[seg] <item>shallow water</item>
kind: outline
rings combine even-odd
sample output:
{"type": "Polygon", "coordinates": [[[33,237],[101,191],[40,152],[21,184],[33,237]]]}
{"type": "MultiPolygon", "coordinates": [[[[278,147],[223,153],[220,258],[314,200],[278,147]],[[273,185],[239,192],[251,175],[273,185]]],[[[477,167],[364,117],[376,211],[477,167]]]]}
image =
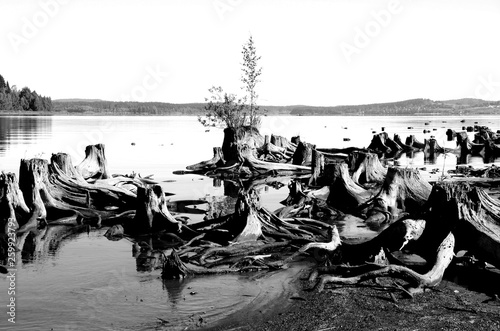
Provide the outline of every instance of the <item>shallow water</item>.
{"type": "MultiPolygon", "coordinates": [[[[49,233],[40,234],[40,238],[26,238],[26,250],[18,255],[18,270],[17,295],[18,311],[16,329],[22,330],[41,329],[67,330],[86,329],[119,330],[136,330],[167,327],[176,330],[187,326],[194,327],[213,322],[247,306],[261,296],[283,289],[252,275],[230,275],[199,277],[180,282],[173,281],[163,282],[160,277],[160,270],[144,271],[132,253],[131,243],[127,240],[109,241],[102,236],[105,229],[78,232],[62,237],[62,228],[51,227],[49,233]]],[[[17,173],[20,159],[36,157],[49,158],[51,153],[64,152],[70,154],[75,165],[83,159],[85,145],[104,142],[110,173],[139,173],[143,175],[153,174],[167,192],[174,194],[170,198],[173,205],[188,200],[209,200],[213,197],[234,194],[235,188],[228,183],[196,175],[173,175],[175,170],[184,170],[186,165],[212,158],[212,147],[221,145],[223,134],[220,129],[202,127],[194,117],[0,117],[0,169],[17,173]]],[[[443,117],[270,117],[264,117],[261,131],[264,135],[272,133],[288,137],[300,135],[302,140],[316,144],[320,147],[365,147],[370,143],[373,131],[380,132],[383,128],[391,136],[397,132],[403,139],[412,133],[421,141],[434,135],[440,145],[453,148],[455,143],[446,141],[445,131],[449,128],[460,130],[463,126],[486,125],[496,130],[500,127],[500,116],[465,117],[465,124],[459,121],[463,118],[443,117]],[[423,133],[424,128],[432,133],[423,133]]],[[[440,155],[437,159],[427,160],[418,153],[411,158],[405,155],[398,161],[403,165],[453,168],[457,162],[455,154],[440,155]]],[[[286,185],[279,190],[269,187],[261,190],[261,200],[264,206],[272,210],[277,209],[288,192],[286,185]]],[[[344,236],[353,239],[372,236],[375,232],[361,225],[354,219],[348,219],[341,227],[344,236]]],[[[193,209],[203,211],[206,205],[192,204],[186,214],[194,221],[202,220],[203,212],[193,213],[193,209]]],[[[4,305],[7,281],[3,276],[0,280],[0,304],[4,305]]],[[[471,161],[477,164],[483,163],[479,157],[471,161]]],[[[1,318],[0,326],[5,326],[6,318],[1,318]]]]}

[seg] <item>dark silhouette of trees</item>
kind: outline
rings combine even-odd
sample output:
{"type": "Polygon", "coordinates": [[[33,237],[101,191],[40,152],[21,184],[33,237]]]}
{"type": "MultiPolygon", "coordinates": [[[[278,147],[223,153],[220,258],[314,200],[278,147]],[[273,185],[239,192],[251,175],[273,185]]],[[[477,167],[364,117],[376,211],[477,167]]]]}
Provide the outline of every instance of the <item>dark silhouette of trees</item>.
{"type": "Polygon", "coordinates": [[[11,88],[8,82],[0,74],[0,111],[26,111],[45,112],[49,112],[53,110],[52,101],[50,97],[45,97],[40,95],[35,91],[32,92],[28,87],[24,87],[20,92],[15,85],[11,88]]]}

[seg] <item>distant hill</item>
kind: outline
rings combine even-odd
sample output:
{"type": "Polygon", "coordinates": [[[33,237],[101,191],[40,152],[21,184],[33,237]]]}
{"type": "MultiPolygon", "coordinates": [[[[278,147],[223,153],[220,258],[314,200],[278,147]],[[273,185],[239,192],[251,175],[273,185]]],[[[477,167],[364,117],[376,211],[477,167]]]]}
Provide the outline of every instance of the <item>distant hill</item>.
{"type": "Polygon", "coordinates": [[[70,103],[68,102],[103,102],[106,100],[96,99],[89,99],[75,98],[73,99],[61,99],[51,100],[54,102],[62,102],[62,103],[66,102],[70,103]]]}
{"type": "Polygon", "coordinates": [[[201,115],[205,114],[204,108],[205,104],[200,103],[177,104],[157,102],[122,102],[98,100],[74,99],[62,99],[53,101],[55,112],[78,114],[115,115],[201,115]]]}
{"type": "MultiPolygon", "coordinates": [[[[346,105],[323,107],[301,105],[279,106],[260,106],[266,110],[268,115],[286,115],[307,116],[316,115],[321,116],[332,115],[449,115],[486,114],[500,114],[500,101],[488,101],[470,98],[453,100],[435,101],[428,99],[414,99],[396,102],[360,105],[346,105]]],[[[61,99],[53,101],[54,111],[64,113],[116,115],[205,115],[204,103],[195,103],[179,104],[156,102],[120,102],[91,99],[61,99]]]]}
{"type": "Polygon", "coordinates": [[[449,100],[441,101],[445,104],[458,105],[466,105],[470,106],[475,105],[481,105],[485,103],[487,103],[489,102],[481,99],[467,98],[463,98],[461,99],[449,100]]]}

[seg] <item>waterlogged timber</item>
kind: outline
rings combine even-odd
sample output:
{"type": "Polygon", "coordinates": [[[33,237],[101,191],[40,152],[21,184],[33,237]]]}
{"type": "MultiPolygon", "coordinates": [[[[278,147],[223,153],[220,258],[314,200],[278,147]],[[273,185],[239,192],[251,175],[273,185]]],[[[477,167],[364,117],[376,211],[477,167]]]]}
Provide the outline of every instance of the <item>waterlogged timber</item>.
{"type": "MultiPolygon", "coordinates": [[[[434,186],[422,177],[418,169],[382,165],[381,161],[396,160],[401,153],[422,150],[427,159],[432,159],[443,153],[458,153],[458,159],[464,159],[470,150],[462,148],[458,140],[456,149],[441,147],[433,136],[421,143],[411,134],[404,145],[397,134],[392,140],[386,132],[376,133],[367,148],[333,149],[316,149],[315,145],[301,141],[299,137],[292,137],[293,156],[289,157],[266,137],[264,141],[251,129],[246,129],[244,134],[239,135],[226,131],[224,142],[230,141],[222,151],[222,157],[232,160],[232,167],[226,167],[207,162],[188,167],[197,171],[210,170],[211,176],[225,176],[229,173],[239,176],[279,176],[285,165],[309,166],[311,175],[308,180],[293,180],[290,184],[290,195],[283,203],[288,205],[277,212],[279,219],[296,220],[313,220],[318,223],[308,222],[307,227],[316,227],[316,232],[330,239],[322,243],[319,236],[302,238],[310,241],[292,255],[283,259],[281,267],[293,258],[314,248],[314,257],[323,256],[317,271],[312,273],[310,280],[317,283],[315,288],[322,291],[327,283],[354,284],[379,277],[399,278],[406,281],[406,286],[400,286],[401,290],[410,295],[438,285],[459,248],[496,267],[500,267],[500,260],[496,258],[499,246],[497,220],[488,215],[499,215],[500,203],[488,195],[483,189],[474,186],[474,198],[463,195],[471,190],[470,185],[491,185],[487,180],[464,183],[434,177],[434,186]],[[352,214],[363,219],[367,224],[379,226],[382,231],[376,238],[357,245],[342,245],[335,224],[347,214],[352,214]],[[430,270],[421,274],[406,266],[392,254],[404,248],[406,253],[417,254],[426,260],[430,270]],[[337,272],[346,264],[356,266],[338,275],[322,275],[317,281],[319,270],[324,273],[337,272]],[[344,153],[346,157],[328,158],[335,153],[344,153]],[[449,193],[445,199],[438,193],[443,190],[449,193]],[[331,226],[323,230],[317,228],[318,224],[331,226]],[[261,172],[255,172],[256,164],[261,165],[261,172]],[[203,169],[202,164],[210,164],[210,169],[203,169]],[[458,203],[465,209],[457,211],[458,203]],[[262,161],[271,155],[272,161],[262,161]],[[479,220],[463,215],[475,215],[479,220]],[[384,224],[392,225],[383,230],[384,224]]],[[[163,277],[183,277],[195,273],[185,266],[182,257],[173,252],[164,269],[163,277]]],[[[476,126],[478,140],[482,139],[487,151],[485,158],[496,157],[494,146],[500,142],[500,137],[488,128],[476,126]]],[[[264,219],[246,221],[254,230],[252,241],[261,238],[268,241],[269,236],[261,231],[264,219]]],[[[213,248],[204,248],[194,254],[200,265],[204,263],[203,252],[213,248]]],[[[246,209],[258,211],[258,206],[247,203],[246,209]]],[[[303,168],[287,168],[299,174],[303,168]]],[[[285,240],[279,237],[273,239],[272,243],[285,240]]],[[[266,256],[258,255],[260,260],[274,255],[270,254],[266,256]]],[[[276,260],[267,262],[276,267],[276,260]]],[[[227,263],[220,257],[218,264],[227,263]]],[[[185,257],[184,261],[191,261],[193,257],[185,257]]],[[[220,249],[225,252],[233,248],[220,249]]],[[[229,263],[236,262],[230,258],[229,263]]]]}
{"type": "MultiPolygon", "coordinates": [[[[290,140],[274,135],[266,137],[253,130],[245,130],[221,147],[214,147],[214,162],[204,162],[188,168],[192,172],[237,182],[239,190],[223,208],[214,206],[203,222],[196,223],[171,211],[164,189],[149,177],[109,175],[104,146],[99,144],[87,146],[84,161],[75,167],[64,153],[54,154],[49,161],[37,158],[21,160],[19,178],[12,173],[3,173],[1,179],[1,215],[14,216],[18,224],[16,245],[18,254],[28,251],[46,251],[45,246],[60,245],[70,236],[99,227],[109,228],[106,237],[111,240],[131,241],[138,270],[162,270],[162,278],[183,278],[185,282],[199,274],[215,274],[284,269],[303,259],[315,261],[318,265],[311,278],[316,289],[322,289],[329,284],[355,284],[379,277],[397,278],[406,282],[389,290],[412,295],[439,283],[448,267],[460,262],[453,257],[458,250],[469,251],[470,258],[498,267],[498,199],[492,193],[497,188],[498,169],[493,165],[477,168],[461,165],[441,179],[443,172],[431,173],[422,169],[397,166],[398,154],[414,151],[400,145],[400,149],[393,145],[402,139],[389,139],[387,134],[374,135],[372,148],[320,149],[295,137],[290,140]],[[341,236],[340,224],[352,216],[380,233],[372,240],[353,244],[341,236]],[[289,197],[282,202],[283,207],[273,212],[262,206],[260,199],[261,188],[288,185],[290,190],[289,197]],[[401,254],[417,254],[427,261],[426,268],[415,270],[401,261],[401,254]]],[[[412,149],[421,150],[431,158],[446,152],[460,157],[461,149],[445,149],[425,139],[421,145],[416,142],[412,149]]],[[[490,133],[488,140],[497,145],[496,137],[490,133]]]]}

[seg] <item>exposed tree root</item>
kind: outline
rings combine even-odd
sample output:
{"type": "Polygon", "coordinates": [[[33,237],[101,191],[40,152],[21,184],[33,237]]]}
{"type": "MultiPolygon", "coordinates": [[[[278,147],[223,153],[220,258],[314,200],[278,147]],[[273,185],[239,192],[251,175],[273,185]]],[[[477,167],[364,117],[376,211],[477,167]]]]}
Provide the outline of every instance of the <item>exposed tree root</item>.
{"type": "Polygon", "coordinates": [[[444,272],[451,262],[454,255],[455,239],[452,233],[449,233],[438,248],[436,259],[434,265],[430,271],[422,275],[404,266],[392,265],[384,267],[379,270],[371,271],[357,276],[349,277],[337,277],[329,275],[322,275],[314,288],[320,292],[322,291],[327,283],[346,284],[357,284],[361,282],[379,277],[392,277],[404,279],[409,282],[408,289],[409,293],[417,293],[422,292],[425,288],[434,287],[441,282],[444,272]]]}

